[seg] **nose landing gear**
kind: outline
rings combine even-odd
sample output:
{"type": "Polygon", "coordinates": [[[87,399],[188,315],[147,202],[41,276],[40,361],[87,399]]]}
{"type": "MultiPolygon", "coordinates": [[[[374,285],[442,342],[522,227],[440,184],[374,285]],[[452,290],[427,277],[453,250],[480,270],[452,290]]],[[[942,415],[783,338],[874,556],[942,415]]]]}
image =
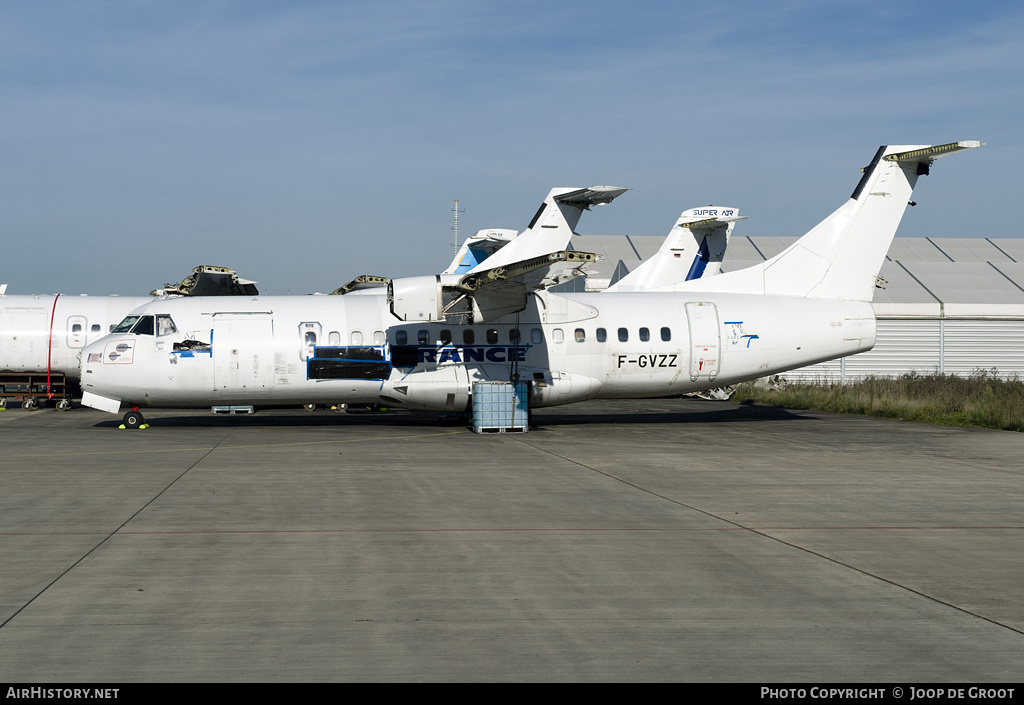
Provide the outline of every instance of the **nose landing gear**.
{"type": "Polygon", "coordinates": [[[134,408],[123,416],[123,423],[121,428],[130,429],[148,428],[148,424],[146,424],[143,415],[139,412],[138,408],[134,408]]]}

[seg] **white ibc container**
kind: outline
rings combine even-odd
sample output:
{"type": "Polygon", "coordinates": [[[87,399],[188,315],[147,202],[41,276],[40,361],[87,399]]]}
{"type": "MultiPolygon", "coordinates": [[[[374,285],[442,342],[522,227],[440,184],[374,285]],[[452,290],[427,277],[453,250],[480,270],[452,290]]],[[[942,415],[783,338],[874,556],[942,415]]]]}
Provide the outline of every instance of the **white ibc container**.
{"type": "Polygon", "coordinates": [[[528,431],[528,388],[525,382],[514,383],[498,382],[478,382],[473,384],[473,431],[479,433],[524,432],[528,431]]]}

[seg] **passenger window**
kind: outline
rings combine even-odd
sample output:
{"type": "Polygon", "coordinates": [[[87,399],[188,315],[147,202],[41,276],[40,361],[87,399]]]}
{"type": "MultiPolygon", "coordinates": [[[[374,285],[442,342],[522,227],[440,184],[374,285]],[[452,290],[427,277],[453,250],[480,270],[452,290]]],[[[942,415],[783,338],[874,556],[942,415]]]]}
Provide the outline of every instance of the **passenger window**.
{"type": "Polygon", "coordinates": [[[452,333],[450,329],[442,329],[440,333],[440,341],[444,344],[450,344],[452,341],[452,333]]]}
{"type": "Polygon", "coordinates": [[[169,335],[177,332],[173,321],[169,315],[156,315],[157,331],[157,335],[162,336],[169,335]]]}
{"type": "Polygon", "coordinates": [[[425,330],[418,330],[418,340],[419,344],[423,345],[430,344],[430,340],[429,331],[425,330]]]}
{"type": "Polygon", "coordinates": [[[628,342],[628,328],[618,328],[618,338],[619,342],[628,342]]]}
{"type": "Polygon", "coordinates": [[[584,329],[580,328],[576,328],[574,332],[574,338],[577,343],[581,343],[585,342],[585,336],[584,329]]]}
{"type": "Polygon", "coordinates": [[[639,328],[639,337],[642,342],[647,342],[650,340],[650,336],[649,329],[645,327],[639,328]]]}
{"type": "Polygon", "coordinates": [[[378,331],[373,332],[373,345],[384,345],[385,341],[385,335],[384,331],[378,331]]]}
{"type": "Polygon", "coordinates": [[[560,344],[564,342],[564,334],[563,329],[557,328],[552,331],[553,339],[556,344],[560,344]]]}
{"type": "Polygon", "coordinates": [[[509,342],[514,343],[520,340],[520,332],[518,328],[513,328],[509,330],[509,342]]]}
{"type": "Polygon", "coordinates": [[[406,330],[398,330],[395,334],[395,341],[396,345],[405,346],[408,342],[408,336],[406,330]]]}
{"type": "Polygon", "coordinates": [[[328,344],[331,346],[340,346],[341,343],[340,334],[338,331],[332,331],[329,333],[328,344]]]}
{"type": "Polygon", "coordinates": [[[98,324],[93,324],[91,327],[91,333],[99,333],[101,330],[101,326],[98,324]]]}
{"type": "Polygon", "coordinates": [[[82,325],[77,323],[72,325],[72,333],[80,333],[82,330],[82,325]]]}
{"type": "Polygon", "coordinates": [[[671,341],[671,333],[670,328],[666,327],[661,327],[661,337],[662,341],[671,341]]]}
{"type": "Polygon", "coordinates": [[[600,343],[606,342],[607,336],[605,328],[598,328],[595,335],[597,342],[602,342],[600,343]]]}
{"type": "Polygon", "coordinates": [[[322,325],[318,322],[313,322],[307,321],[299,324],[298,329],[303,344],[299,352],[299,359],[305,361],[315,356],[315,348],[319,343],[322,330],[322,325]]]}
{"type": "Polygon", "coordinates": [[[543,343],[543,334],[542,329],[536,328],[531,329],[531,342],[534,344],[539,344],[543,343]]]}
{"type": "Polygon", "coordinates": [[[473,344],[475,340],[474,330],[467,328],[463,330],[463,344],[473,344]]]}
{"type": "Polygon", "coordinates": [[[497,344],[499,339],[498,332],[496,329],[488,329],[486,332],[486,339],[488,344],[497,344]]]}
{"type": "Polygon", "coordinates": [[[361,331],[355,330],[350,333],[350,344],[354,346],[359,346],[363,344],[363,335],[361,331]]]}

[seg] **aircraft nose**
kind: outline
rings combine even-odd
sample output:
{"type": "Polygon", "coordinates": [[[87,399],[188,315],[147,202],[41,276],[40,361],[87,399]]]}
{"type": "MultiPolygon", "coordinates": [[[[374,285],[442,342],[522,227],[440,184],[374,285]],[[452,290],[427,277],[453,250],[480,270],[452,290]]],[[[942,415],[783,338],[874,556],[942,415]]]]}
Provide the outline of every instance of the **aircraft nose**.
{"type": "Polygon", "coordinates": [[[107,339],[102,339],[83,348],[81,353],[80,366],[80,376],[82,391],[109,397],[116,397],[116,392],[111,383],[109,365],[104,365],[105,348],[109,345],[107,339]]]}
{"type": "Polygon", "coordinates": [[[94,376],[102,354],[102,341],[85,346],[80,353],[79,364],[80,378],[84,385],[87,375],[94,376]]]}

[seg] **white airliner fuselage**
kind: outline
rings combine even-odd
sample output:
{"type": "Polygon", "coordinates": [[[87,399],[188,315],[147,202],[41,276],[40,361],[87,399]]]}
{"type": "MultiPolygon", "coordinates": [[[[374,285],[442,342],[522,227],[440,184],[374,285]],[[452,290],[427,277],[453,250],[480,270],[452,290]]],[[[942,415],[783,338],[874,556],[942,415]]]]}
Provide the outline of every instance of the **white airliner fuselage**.
{"type": "Polygon", "coordinates": [[[784,297],[767,300],[738,295],[693,296],[662,293],[570,294],[541,292],[519,316],[481,325],[451,325],[444,322],[397,323],[382,296],[264,297],[229,301],[168,299],[152,301],[131,315],[154,318],[142,334],[113,335],[88,349],[83,361],[82,391],[135,405],[168,407],[230,404],[383,403],[417,409],[465,410],[474,381],[509,380],[514,375],[531,384],[531,407],[553,406],[598,397],[657,397],[720,386],[871,349],[876,330],[870,304],[784,297]]]}
{"type": "Polygon", "coordinates": [[[83,404],[116,413],[121,405],[182,407],[332,403],[377,403],[419,409],[465,411],[475,382],[519,380],[529,383],[529,406],[537,408],[601,397],[655,397],[710,389],[868,350],[875,342],[875,320],[870,303],[879,270],[916,183],[938,157],[981,146],[979,142],[960,142],[937,146],[897,146],[880,148],[848,201],[788,249],[761,265],[704,279],[666,281],[662,273],[643,282],[642,291],[562,294],[537,291],[587,255],[557,252],[466,274],[391,280],[387,295],[234,298],[217,300],[161,298],[138,309],[109,336],[85,349],[82,359],[83,404]]]}

